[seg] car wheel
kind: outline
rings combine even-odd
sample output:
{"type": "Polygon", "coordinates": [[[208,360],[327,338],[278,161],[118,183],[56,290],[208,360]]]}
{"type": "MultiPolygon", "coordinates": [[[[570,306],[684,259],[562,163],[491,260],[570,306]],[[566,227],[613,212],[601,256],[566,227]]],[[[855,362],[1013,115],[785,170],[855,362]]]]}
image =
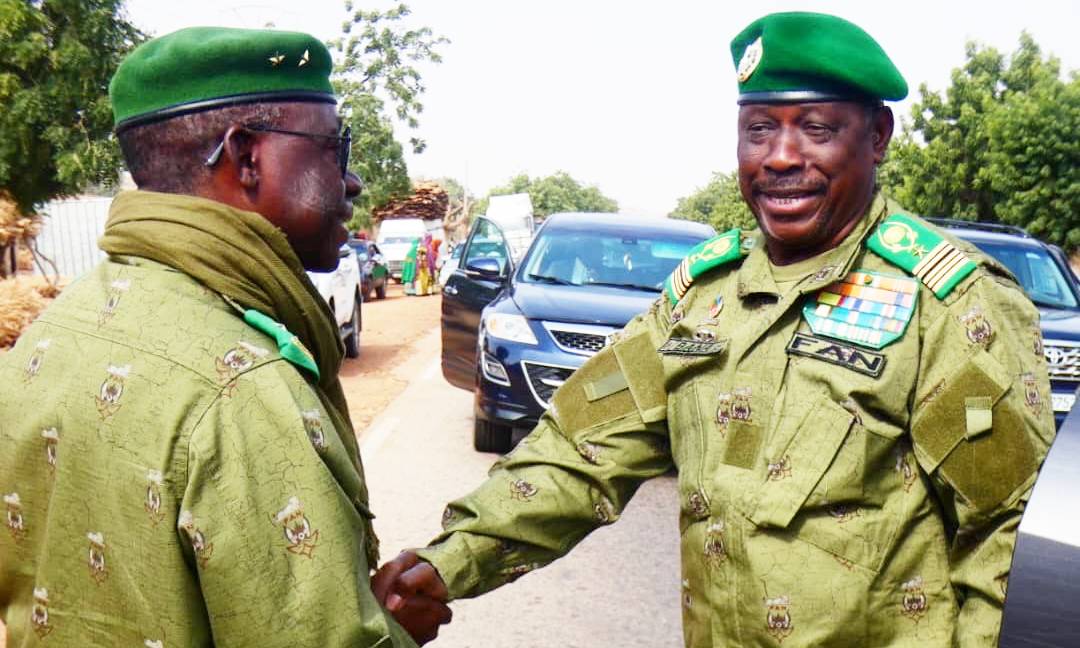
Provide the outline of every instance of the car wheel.
{"type": "Polygon", "coordinates": [[[360,316],[361,301],[358,294],[354,302],[354,307],[348,325],[348,332],[344,338],[345,353],[348,358],[357,358],[360,354],[360,316]]]}
{"type": "Polygon", "coordinates": [[[474,448],[478,451],[483,452],[506,453],[511,449],[511,438],[512,428],[476,418],[474,422],[474,448]]]}
{"type": "Polygon", "coordinates": [[[375,287],[375,292],[378,299],[385,299],[386,295],[386,286],[385,282],[384,282],[379,284],[379,285],[375,287]]]}

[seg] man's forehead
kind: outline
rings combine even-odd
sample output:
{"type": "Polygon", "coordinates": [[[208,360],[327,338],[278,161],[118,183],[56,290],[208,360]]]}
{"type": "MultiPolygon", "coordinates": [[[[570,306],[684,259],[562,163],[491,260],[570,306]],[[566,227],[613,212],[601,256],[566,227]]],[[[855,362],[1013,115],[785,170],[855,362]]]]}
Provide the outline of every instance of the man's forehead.
{"type": "Polygon", "coordinates": [[[816,113],[835,115],[841,115],[865,111],[869,107],[865,103],[846,101],[817,101],[811,102],[759,103],[751,103],[740,105],[739,110],[740,117],[773,113],[801,114],[802,115],[816,113]]]}

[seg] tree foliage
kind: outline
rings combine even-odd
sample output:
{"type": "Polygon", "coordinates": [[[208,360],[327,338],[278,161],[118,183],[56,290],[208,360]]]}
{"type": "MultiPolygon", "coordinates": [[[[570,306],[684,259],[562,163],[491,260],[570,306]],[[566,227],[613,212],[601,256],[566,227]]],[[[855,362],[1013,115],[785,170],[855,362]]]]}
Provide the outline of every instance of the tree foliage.
{"type": "Polygon", "coordinates": [[[710,224],[718,233],[734,228],[750,229],[756,226],[755,220],[740,191],[738,181],[737,172],[724,173],[716,172],[708,184],[688,196],[679,199],[676,207],[670,216],[710,224]]]}
{"type": "Polygon", "coordinates": [[[1020,225],[1041,238],[1072,250],[1080,247],[1080,76],[1074,71],[1062,80],[1058,59],[1044,56],[1031,36],[1023,32],[1018,49],[1008,58],[992,48],[968,43],[965,64],[952,72],[951,83],[943,95],[920,85],[921,100],[912,107],[911,121],[904,120],[905,132],[894,142],[878,180],[907,207],[922,214],[1020,225]]]}
{"type": "Polygon", "coordinates": [[[32,213],[36,206],[58,196],[78,193],[87,183],[114,183],[121,161],[118,147],[111,135],[112,113],[107,90],[110,79],[123,56],[144,37],[122,14],[122,0],[0,0],[0,103],[4,108],[0,113],[0,192],[7,193],[25,215],[32,213]]]}
{"type": "MultiPolygon", "coordinates": [[[[365,189],[354,209],[353,228],[370,228],[372,209],[409,193],[411,186],[401,144],[395,138],[391,114],[410,128],[417,128],[423,107],[420,98],[425,89],[417,65],[426,62],[437,63],[442,61],[436,47],[449,42],[446,38],[434,35],[430,27],[406,28],[400,23],[411,13],[406,4],[400,4],[386,11],[355,10],[352,2],[346,0],[345,9],[351,15],[343,25],[343,36],[327,45],[340,54],[334,75],[334,85],[339,98],[344,120],[352,127],[351,166],[364,183],[365,189]]],[[[424,140],[411,136],[410,144],[414,153],[421,153],[425,147],[424,140]]]]}
{"type": "Polygon", "coordinates": [[[596,186],[584,186],[564,171],[558,171],[547,177],[531,179],[527,174],[520,174],[512,178],[507,184],[494,188],[488,194],[476,207],[476,213],[485,214],[490,196],[528,193],[533,206],[534,215],[543,218],[553,213],[566,212],[617,212],[618,202],[602,194],[596,186]]]}

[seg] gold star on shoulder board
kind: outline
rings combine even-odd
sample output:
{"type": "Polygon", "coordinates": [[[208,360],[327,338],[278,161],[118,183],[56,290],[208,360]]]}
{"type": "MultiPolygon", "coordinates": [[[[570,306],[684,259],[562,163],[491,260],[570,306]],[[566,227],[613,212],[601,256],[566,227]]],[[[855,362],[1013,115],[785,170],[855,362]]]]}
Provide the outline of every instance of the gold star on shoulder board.
{"type": "Polygon", "coordinates": [[[924,257],[927,251],[925,247],[917,244],[912,247],[911,252],[915,257],[920,258],[924,257]]]}
{"type": "Polygon", "coordinates": [[[269,57],[268,61],[275,67],[279,66],[285,59],[285,55],[277,51],[273,56],[269,57]]]}
{"type": "Polygon", "coordinates": [[[306,49],[302,55],[298,64],[297,67],[302,67],[308,63],[310,59],[309,50],[306,49]]]}

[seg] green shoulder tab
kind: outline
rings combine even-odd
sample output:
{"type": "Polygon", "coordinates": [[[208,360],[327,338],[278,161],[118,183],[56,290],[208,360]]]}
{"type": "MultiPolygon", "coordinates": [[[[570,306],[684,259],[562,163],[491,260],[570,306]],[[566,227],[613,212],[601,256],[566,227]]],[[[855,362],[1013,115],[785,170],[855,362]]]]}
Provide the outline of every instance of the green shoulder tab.
{"type": "Polygon", "coordinates": [[[938,299],[943,299],[968,275],[976,268],[976,263],[963,252],[919,220],[907,215],[897,213],[889,216],[882,221],[872,236],[868,239],[867,246],[878,255],[912,274],[928,287],[938,299]]]}
{"type": "Polygon", "coordinates": [[[695,279],[711,269],[735,260],[748,253],[750,247],[741,245],[741,231],[736,227],[694,247],[665,281],[665,291],[672,305],[677,304],[687,292],[695,279]]]}
{"type": "Polygon", "coordinates": [[[298,338],[283,325],[262,313],[252,309],[248,309],[243,312],[244,321],[258,330],[274,338],[278,345],[279,351],[282,357],[293,364],[309,371],[319,380],[320,376],[318,367],[312,355],[303,345],[298,338]]]}

